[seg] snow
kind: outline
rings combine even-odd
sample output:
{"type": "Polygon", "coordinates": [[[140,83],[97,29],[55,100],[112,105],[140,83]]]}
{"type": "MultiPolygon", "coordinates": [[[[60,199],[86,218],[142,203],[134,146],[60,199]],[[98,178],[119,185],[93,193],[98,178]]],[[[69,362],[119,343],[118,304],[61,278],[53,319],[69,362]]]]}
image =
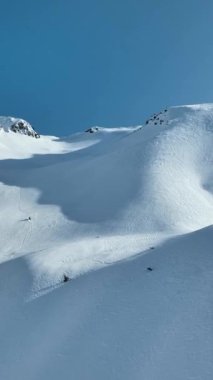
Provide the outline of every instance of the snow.
{"type": "Polygon", "coordinates": [[[94,127],[94,133],[84,132],[62,138],[42,136],[38,139],[9,131],[10,120],[1,117],[0,144],[0,213],[0,300],[1,304],[0,323],[0,375],[3,380],[18,379],[56,379],[70,376],[75,379],[141,379],[152,380],[213,379],[212,359],[213,350],[212,331],[212,261],[213,179],[212,165],[213,159],[213,104],[173,107],[154,115],[142,126],[123,128],[106,128],[94,127]],[[69,276],[72,280],[63,285],[63,274],[69,276]],[[147,267],[154,268],[150,273],[147,267]]]}
{"type": "Polygon", "coordinates": [[[7,117],[2,117],[1,115],[0,120],[0,130],[4,130],[3,131],[8,133],[12,132],[15,133],[22,134],[33,137],[34,138],[40,138],[40,136],[28,122],[24,120],[19,118],[7,117]]]}

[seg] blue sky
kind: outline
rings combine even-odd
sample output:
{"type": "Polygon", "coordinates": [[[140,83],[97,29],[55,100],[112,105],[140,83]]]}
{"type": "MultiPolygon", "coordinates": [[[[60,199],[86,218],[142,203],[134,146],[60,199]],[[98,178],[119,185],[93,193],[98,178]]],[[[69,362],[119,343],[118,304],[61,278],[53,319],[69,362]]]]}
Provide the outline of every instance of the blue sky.
{"type": "Polygon", "coordinates": [[[205,102],[213,102],[213,28],[212,23],[213,1],[183,0],[65,0],[0,0],[0,55],[0,114],[22,117],[28,120],[42,134],[66,135],[81,130],[93,125],[110,126],[135,125],[140,124],[151,114],[171,105],[205,102]]]}

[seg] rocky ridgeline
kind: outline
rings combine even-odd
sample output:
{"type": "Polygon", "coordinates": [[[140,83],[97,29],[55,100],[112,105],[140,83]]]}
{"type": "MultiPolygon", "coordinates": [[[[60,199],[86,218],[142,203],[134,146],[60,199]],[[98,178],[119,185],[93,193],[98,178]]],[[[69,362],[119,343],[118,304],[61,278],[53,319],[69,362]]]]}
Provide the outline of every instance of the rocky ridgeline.
{"type": "Polygon", "coordinates": [[[11,132],[22,134],[36,138],[40,138],[40,136],[33,128],[28,122],[22,119],[18,119],[10,117],[0,117],[0,129],[4,130],[6,132],[13,131],[11,132]]]}
{"type": "MultiPolygon", "coordinates": [[[[169,110],[165,109],[164,110],[158,113],[154,113],[150,118],[145,121],[145,125],[155,126],[160,125],[167,125],[168,123],[168,119],[167,115],[168,111],[169,110]]],[[[92,127],[84,131],[87,133],[97,133],[102,128],[98,127],[92,127]]],[[[138,130],[142,129],[142,127],[140,128],[138,128],[138,130]]]]}

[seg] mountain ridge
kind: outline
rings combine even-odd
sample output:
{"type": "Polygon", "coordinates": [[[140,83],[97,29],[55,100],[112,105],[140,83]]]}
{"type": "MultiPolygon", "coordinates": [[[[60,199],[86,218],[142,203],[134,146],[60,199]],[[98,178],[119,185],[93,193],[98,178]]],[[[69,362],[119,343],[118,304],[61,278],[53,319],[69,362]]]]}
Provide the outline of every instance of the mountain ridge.
{"type": "MultiPolygon", "coordinates": [[[[28,257],[34,272],[39,274],[41,284],[58,282],[64,271],[72,277],[101,266],[106,262],[115,262],[136,252],[145,250],[168,237],[188,232],[205,227],[212,223],[213,204],[211,191],[212,185],[212,131],[213,105],[174,107],[155,114],[143,126],[110,129],[102,128],[91,134],[85,132],[64,138],[59,138],[41,135],[40,139],[29,139],[28,136],[13,134],[1,134],[0,143],[12,148],[13,159],[4,160],[4,150],[1,149],[2,192],[7,199],[7,189],[13,189],[13,195],[9,196],[7,204],[13,203],[16,211],[12,224],[10,220],[1,227],[7,236],[12,233],[19,240],[19,248],[17,253],[16,243],[2,241],[5,261],[11,256],[18,257],[32,250],[38,253],[28,257]],[[18,226],[21,220],[31,215],[31,225],[22,223],[27,237],[22,239],[18,226]],[[47,267],[52,260],[51,269],[47,267]]],[[[1,206],[7,216],[8,208],[4,201],[1,206]]],[[[6,156],[11,156],[7,149],[6,156]]]]}

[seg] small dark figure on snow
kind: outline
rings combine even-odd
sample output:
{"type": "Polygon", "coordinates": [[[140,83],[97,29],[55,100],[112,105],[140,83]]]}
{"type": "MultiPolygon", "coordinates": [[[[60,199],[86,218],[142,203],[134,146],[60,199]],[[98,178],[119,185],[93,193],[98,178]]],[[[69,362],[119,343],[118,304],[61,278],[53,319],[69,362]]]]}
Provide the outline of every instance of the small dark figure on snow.
{"type": "Polygon", "coordinates": [[[68,276],[64,274],[63,277],[63,282],[68,282],[70,280],[68,276]]]}
{"type": "Polygon", "coordinates": [[[29,221],[31,221],[31,217],[29,215],[28,220],[29,221]]]}
{"type": "Polygon", "coordinates": [[[153,268],[149,267],[147,267],[147,271],[153,271],[153,268]]]}

